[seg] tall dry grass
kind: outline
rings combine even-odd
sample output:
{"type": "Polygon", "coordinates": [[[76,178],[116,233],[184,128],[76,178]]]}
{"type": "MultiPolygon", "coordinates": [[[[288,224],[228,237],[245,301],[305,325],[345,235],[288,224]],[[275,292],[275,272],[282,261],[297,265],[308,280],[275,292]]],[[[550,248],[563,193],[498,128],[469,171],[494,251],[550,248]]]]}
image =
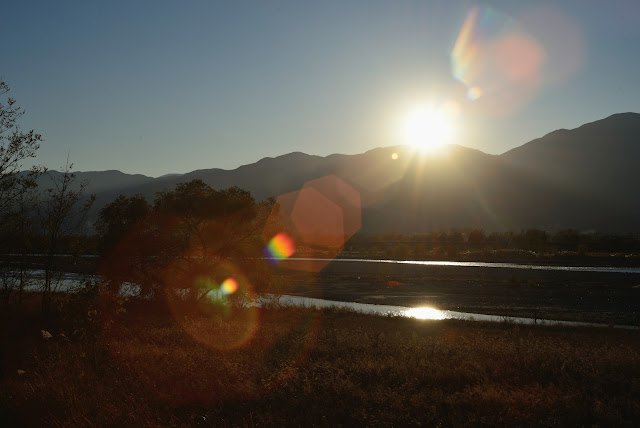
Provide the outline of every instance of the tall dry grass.
{"type": "Polygon", "coordinates": [[[154,313],[143,305],[123,304],[124,309],[108,317],[99,311],[72,320],[58,319],[51,329],[53,339],[43,339],[36,323],[23,322],[21,335],[5,334],[4,339],[21,343],[14,354],[5,340],[0,416],[11,424],[74,426],[353,426],[425,425],[430,426],[550,426],[637,426],[640,422],[640,337],[638,331],[489,324],[457,321],[427,321],[371,316],[342,311],[287,308],[261,310],[257,319],[242,310],[232,315],[214,312],[206,317],[173,317],[161,311],[154,313]],[[247,321],[255,318],[253,334],[247,336],[247,321]]]}

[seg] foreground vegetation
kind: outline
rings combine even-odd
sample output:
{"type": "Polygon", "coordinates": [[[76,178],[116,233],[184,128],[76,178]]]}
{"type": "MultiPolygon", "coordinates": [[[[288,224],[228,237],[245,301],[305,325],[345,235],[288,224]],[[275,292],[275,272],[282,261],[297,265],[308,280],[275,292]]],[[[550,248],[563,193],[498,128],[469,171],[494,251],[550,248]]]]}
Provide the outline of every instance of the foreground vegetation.
{"type": "Polygon", "coordinates": [[[57,303],[58,312],[44,321],[34,301],[34,311],[3,312],[2,342],[4,347],[0,385],[0,419],[15,425],[101,426],[105,425],[152,426],[178,426],[397,425],[456,426],[467,425],[514,425],[637,426],[640,420],[640,332],[636,331],[525,326],[454,321],[426,321],[371,316],[341,311],[272,307],[267,309],[219,307],[207,315],[191,316],[144,302],[105,301],[86,312],[86,296],[78,294],[57,303]],[[51,333],[51,339],[44,339],[41,329],[51,333]]]}

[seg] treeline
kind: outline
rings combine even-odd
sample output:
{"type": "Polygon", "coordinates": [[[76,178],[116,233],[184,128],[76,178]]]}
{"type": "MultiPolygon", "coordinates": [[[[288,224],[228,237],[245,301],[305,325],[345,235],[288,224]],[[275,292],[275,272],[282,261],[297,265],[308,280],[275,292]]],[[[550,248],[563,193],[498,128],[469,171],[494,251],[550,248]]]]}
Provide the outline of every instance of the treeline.
{"type": "Polygon", "coordinates": [[[574,229],[561,230],[554,233],[538,229],[529,229],[518,232],[495,232],[487,233],[480,229],[470,229],[468,230],[452,230],[413,235],[401,234],[356,234],[345,246],[345,255],[364,255],[374,257],[390,257],[401,258],[412,257],[420,259],[435,257],[455,257],[464,253],[483,254],[516,250],[546,254],[573,253],[579,255],[599,253],[633,254],[640,253],[640,237],[636,234],[613,235],[579,231],[574,229]]]}
{"type": "MultiPolygon", "coordinates": [[[[254,293],[272,288],[272,266],[263,257],[264,237],[275,234],[276,223],[266,221],[274,208],[273,199],[259,203],[246,191],[235,187],[216,191],[200,180],[193,180],[156,194],[152,204],[141,195],[120,196],[100,210],[97,221],[89,225],[86,215],[93,202],[93,197],[66,190],[59,194],[32,187],[29,205],[10,204],[3,214],[5,221],[1,230],[0,290],[2,299],[20,301],[26,288],[42,292],[43,311],[48,312],[52,295],[63,284],[66,274],[72,273],[79,279],[83,273],[92,287],[118,297],[128,287],[135,287],[139,296],[151,299],[171,299],[191,307],[217,300],[242,304],[254,293]],[[45,195],[57,195],[53,203],[45,195]],[[41,273],[34,279],[34,271],[41,273]]],[[[70,184],[75,176],[67,171],[70,184]]]]}
{"type": "Polygon", "coordinates": [[[107,286],[114,294],[129,283],[137,284],[143,297],[154,298],[160,296],[187,301],[191,305],[198,305],[205,300],[209,305],[212,299],[242,300],[257,291],[263,291],[271,287],[271,265],[263,258],[264,236],[271,236],[267,220],[274,207],[273,200],[257,203],[248,191],[235,187],[216,191],[199,179],[177,185],[174,189],[158,192],[152,205],[141,194],[129,197],[121,196],[101,209],[96,226],[101,263],[99,270],[107,286]]]}

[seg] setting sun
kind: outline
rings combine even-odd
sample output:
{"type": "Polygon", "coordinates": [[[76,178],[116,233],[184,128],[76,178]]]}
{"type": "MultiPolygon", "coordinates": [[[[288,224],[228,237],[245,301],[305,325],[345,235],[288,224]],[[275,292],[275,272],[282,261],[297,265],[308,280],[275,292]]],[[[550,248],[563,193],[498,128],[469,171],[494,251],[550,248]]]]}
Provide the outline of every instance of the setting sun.
{"type": "Polygon", "coordinates": [[[405,143],[417,149],[425,151],[429,151],[437,149],[446,144],[450,143],[454,134],[454,115],[451,109],[422,106],[414,109],[407,114],[402,124],[402,133],[405,143]]]}

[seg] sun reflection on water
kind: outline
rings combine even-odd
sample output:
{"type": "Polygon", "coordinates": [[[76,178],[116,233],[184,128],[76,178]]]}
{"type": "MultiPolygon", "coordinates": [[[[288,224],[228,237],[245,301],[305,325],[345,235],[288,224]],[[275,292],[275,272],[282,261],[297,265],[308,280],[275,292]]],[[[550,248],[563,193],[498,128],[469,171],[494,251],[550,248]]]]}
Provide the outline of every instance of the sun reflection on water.
{"type": "Polygon", "coordinates": [[[446,318],[446,314],[442,311],[434,308],[428,307],[419,307],[417,308],[412,308],[405,310],[403,315],[408,317],[417,318],[415,319],[441,320],[446,318]]]}

